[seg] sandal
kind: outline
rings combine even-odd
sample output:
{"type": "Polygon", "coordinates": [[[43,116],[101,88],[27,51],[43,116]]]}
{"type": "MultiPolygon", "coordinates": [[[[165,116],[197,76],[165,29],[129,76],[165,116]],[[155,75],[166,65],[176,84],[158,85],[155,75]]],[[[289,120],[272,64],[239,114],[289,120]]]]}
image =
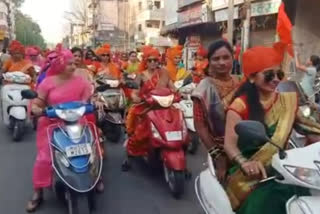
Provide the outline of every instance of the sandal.
{"type": "Polygon", "coordinates": [[[97,185],[96,188],[97,192],[99,193],[103,193],[104,191],[104,184],[102,180],[100,180],[97,185]]]}
{"type": "Polygon", "coordinates": [[[40,193],[36,193],[37,194],[35,197],[35,193],[30,201],[28,201],[26,209],[27,212],[30,213],[34,212],[39,208],[43,201],[43,197],[41,192],[40,193]]]}
{"type": "Polygon", "coordinates": [[[121,168],[123,172],[127,172],[132,168],[130,162],[127,160],[126,160],[122,163],[121,168]]]}

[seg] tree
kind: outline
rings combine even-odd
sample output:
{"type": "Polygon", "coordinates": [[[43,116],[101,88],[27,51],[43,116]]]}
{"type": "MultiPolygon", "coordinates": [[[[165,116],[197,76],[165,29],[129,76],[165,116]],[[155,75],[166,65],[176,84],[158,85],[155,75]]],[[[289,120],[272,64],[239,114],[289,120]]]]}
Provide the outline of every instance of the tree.
{"type": "Polygon", "coordinates": [[[17,40],[19,40],[22,44],[27,45],[36,45],[42,48],[46,48],[46,44],[44,39],[41,34],[41,29],[39,25],[35,22],[30,17],[25,15],[18,10],[16,14],[15,25],[16,29],[15,30],[17,40]]]}
{"type": "Polygon", "coordinates": [[[72,0],[71,3],[71,12],[65,12],[65,19],[71,23],[74,23],[82,25],[86,25],[88,24],[89,16],[89,11],[87,0],[72,0]]]}
{"type": "Polygon", "coordinates": [[[25,0],[12,0],[13,2],[14,3],[15,3],[17,7],[19,7],[23,4],[25,0]]]}

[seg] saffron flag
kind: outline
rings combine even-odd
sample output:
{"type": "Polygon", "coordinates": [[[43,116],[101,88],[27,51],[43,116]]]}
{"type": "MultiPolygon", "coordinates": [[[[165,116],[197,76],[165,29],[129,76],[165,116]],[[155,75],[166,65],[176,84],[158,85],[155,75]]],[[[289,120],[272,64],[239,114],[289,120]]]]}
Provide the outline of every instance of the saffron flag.
{"type": "Polygon", "coordinates": [[[279,8],[277,24],[277,32],[281,42],[287,45],[287,49],[290,55],[293,56],[293,50],[292,46],[293,42],[292,37],[292,24],[285,10],[285,5],[282,1],[282,3],[279,8]]]}

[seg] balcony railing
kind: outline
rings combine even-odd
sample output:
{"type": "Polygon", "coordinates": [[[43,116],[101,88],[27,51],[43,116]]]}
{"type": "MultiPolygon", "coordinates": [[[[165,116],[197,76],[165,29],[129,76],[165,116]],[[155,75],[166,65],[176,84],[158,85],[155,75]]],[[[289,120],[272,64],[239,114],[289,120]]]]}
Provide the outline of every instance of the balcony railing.
{"type": "Polygon", "coordinates": [[[144,10],[139,13],[137,17],[138,21],[142,21],[155,20],[164,20],[164,9],[162,8],[160,9],[150,9],[144,10]]]}

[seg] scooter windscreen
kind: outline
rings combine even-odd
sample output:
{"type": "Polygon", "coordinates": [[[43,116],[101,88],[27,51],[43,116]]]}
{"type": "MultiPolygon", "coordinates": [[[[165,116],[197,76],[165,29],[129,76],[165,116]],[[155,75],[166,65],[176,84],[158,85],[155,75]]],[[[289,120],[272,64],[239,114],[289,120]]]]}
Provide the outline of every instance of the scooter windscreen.
{"type": "Polygon", "coordinates": [[[100,149],[95,142],[95,138],[90,127],[86,125],[84,126],[76,124],[71,127],[56,127],[53,132],[51,143],[52,161],[53,167],[60,181],[64,183],[76,192],[87,192],[93,189],[98,181],[102,170],[102,162],[100,149]]]}
{"type": "Polygon", "coordinates": [[[59,118],[65,121],[70,122],[75,122],[79,120],[82,116],[88,113],[93,113],[94,109],[93,105],[89,104],[85,104],[81,102],[67,102],[69,103],[64,103],[56,106],[50,107],[46,109],[46,115],[50,118],[59,118]]]}

